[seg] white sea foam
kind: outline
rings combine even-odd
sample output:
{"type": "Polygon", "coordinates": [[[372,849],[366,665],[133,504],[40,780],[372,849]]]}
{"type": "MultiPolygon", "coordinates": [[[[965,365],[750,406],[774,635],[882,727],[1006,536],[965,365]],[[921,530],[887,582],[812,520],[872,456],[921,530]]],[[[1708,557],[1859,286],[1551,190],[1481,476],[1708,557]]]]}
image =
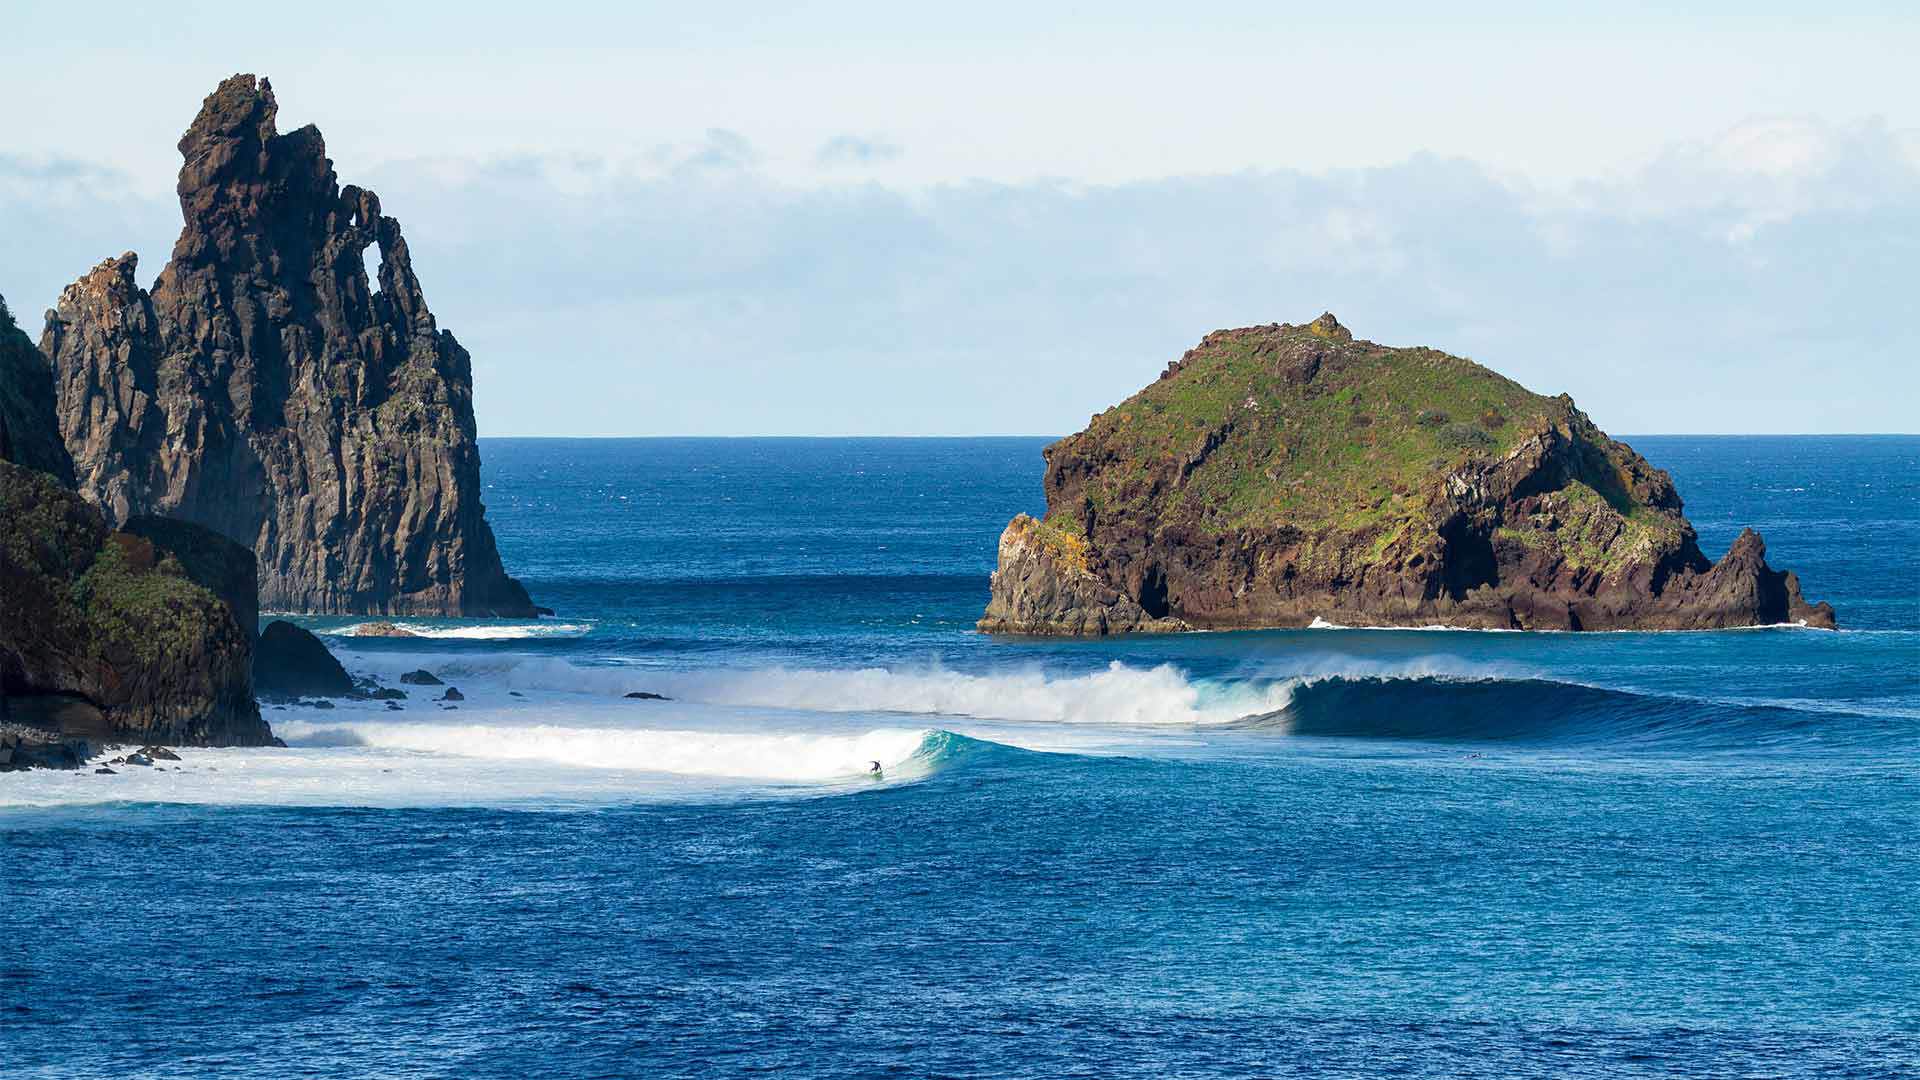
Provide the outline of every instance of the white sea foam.
{"type": "Polygon", "coordinates": [[[150,767],[119,765],[113,775],[45,770],[0,776],[0,808],[126,802],[360,806],[557,805],[727,797],[748,793],[851,791],[921,779],[934,764],[919,752],[931,731],[923,727],[877,724],[872,717],[825,717],[551,694],[521,699],[480,688],[457,712],[420,701],[398,712],[358,701],[329,708],[270,709],[267,714],[288,748],[179,749],[180,762],[150,767]],[[878,782],[868,771],[875,760],[884,768],[878,782]]]}
{"type": "MultiPolygon", "coordinates": [[[[592,624],[543,622],[527,623],[507,623],[493,622],[466,624],[454,624],[408,621],[393,621],[392,625],[418,638],[438,639],[493,640],[514,640],[559,637],[578,637],[592,632],[592,624]]],[[[317,630],[322,636],[355,638],[365,622],[317,630]]]]}
{"type": "Polygon", "coordinates": [[[1103,670],[1082,674],[1051,673],[1036,668],[976,674],[935,667],[915,669],[807,669],[783,667],[689,671],[646,669],[628,665],[583,666],[552,658],[408,657],[355,657],[348,666],[386,672],[425,665],[454,683],[469,678],[525,692],[569,692],[613,697],[638,690],[666,694],[676,700],[710,705],[799,710],[823,713],[899,713],[1006,721],[1015,723],[1193,727],[1232,722],[1247,715],[1274,711],[1286,705],[1286,687],[1280,682],[1240,682],[1219,685],[1193,679],[1173,664],[1144,668],[1113,661],[1103,670]]]}
{"type": "Polygon", "coordinates": [[[438,691],[415,689],[401,711],[371,701],[269,709],[266,715],[289,749],[183,750],[179,768],[121,767],[117,775],[41,772],[0,777],[0,807],[131,801],[345,805],[552,805],[724,797],[743,792],[865,790],[868,764],[879,760],[888,783],[916,781],[935,765],[918,752],[931,732],[941,729],[1025,749],[1086,754],[1171,749],[1194,742],[1204,729],[1282,711],[1303,681],[1328,675],[1428,675],[1461,670],[1443,659],[1388,665],[1324,658],[1288,654],[1311,675],[1245,670],[1225,680],[1196,679],[1175,666],[1133,667],[1117,662],[1085,674],[1063,674],[1034,669],[975,674],[937,668],[830,670],[780,668],[682,671],[522,656],[367,652],[343,652],[350,670],[376,672],[389,684],[403,671],[423,665],[463,690],[457,710],[432,700],[438,691]],[[671,701],[626,700],[634,689],[666,693],[671,701]]]}
{"type": "Polygon", "coordinates": [[[890,768],[906,764],[929,733],[923,729],[877,729],[854,733],[761,732],[639,727],[603,727],[552,723],[518,724],[502,722],[447,723],[444,714],[428,722],[349,718],[341,723],[304,717],[281,722],[275,730],[292,747],[360,747],[471,759],[538,762],[582,768],[619,769],[690,776],[795,782],[843,779],[864,775],[874,760],[890,768]]]}

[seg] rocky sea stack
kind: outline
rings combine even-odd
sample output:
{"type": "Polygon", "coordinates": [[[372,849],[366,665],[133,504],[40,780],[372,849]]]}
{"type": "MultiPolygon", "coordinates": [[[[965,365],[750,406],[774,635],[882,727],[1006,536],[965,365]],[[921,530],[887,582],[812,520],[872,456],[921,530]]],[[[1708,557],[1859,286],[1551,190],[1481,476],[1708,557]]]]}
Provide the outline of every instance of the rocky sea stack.
{"type": "Polygon", "coordinates": [[[177,518],[203,525],[250,547],[258,558],[261,607],[319,613],[533,616],[527,592],[505,573],[482,507],[469,356],[428,310],[397,221],[385,216],[374,192],[338,184],[320,132],[311,126],[280,134],[269,82],[238,74],[216,88],[178,144],[184,159],[177,184],[185,226],[151,293],[137,287],[133,254],[106,261],[64,291],[45,328],[40,348],[53,362],[60,430],[73,461],[78,488],[114,528],[142,514],[177,518]],[[372,246],[380,255],[377,285],[369,280],[363,255],[372,246]]]}
{"type": "Polygon", "coordinates": [[[1596,427],[1566,396],[1546,398],[1470,361],[1425,348],[1391,348],[1355,339],[1330,313],[1305,326],[1277,324],[1212,333],[1148,387],[1045,450],[1046,517],[1017,516],[1004,532],[982,631],[1078,635],[1216,628],[1302,627],[1318,619],[1346,625],[1546,629],[1702,629],[1797,622],[1832,628],[1832,607],[1804,601],[1795,575],[1770,569],[1761,537],[1746,530],[1717,565],[1704,557],[1669,475],[1596,427]]]}

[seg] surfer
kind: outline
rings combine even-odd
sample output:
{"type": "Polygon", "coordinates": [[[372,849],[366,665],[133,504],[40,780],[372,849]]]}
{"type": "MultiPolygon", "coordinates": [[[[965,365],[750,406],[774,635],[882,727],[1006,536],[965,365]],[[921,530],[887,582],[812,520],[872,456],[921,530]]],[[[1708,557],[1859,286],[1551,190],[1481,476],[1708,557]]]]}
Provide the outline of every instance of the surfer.
{"type": "Polygon", "coordinates": [[[869,775],[875,778],[879,778],[883,776],[881,763],[875,760],[870,762],[869,775]]]}

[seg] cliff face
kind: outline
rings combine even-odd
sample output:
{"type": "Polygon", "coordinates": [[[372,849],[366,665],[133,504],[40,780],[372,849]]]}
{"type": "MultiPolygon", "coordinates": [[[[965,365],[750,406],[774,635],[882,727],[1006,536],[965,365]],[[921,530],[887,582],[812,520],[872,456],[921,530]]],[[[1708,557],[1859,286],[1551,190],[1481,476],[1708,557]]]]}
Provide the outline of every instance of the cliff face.
{"type": "Polygon", "coordinates": [[[1717,565],[1703,556],[1669,476],[1600,430],[1565,397],[1545,398],[1466,360],[1427,349],[1391,349],[1356,339],[1329,314],[1305,326],[1275,325],[1214,333],[1168,368],[1159,381],[1046,450],[1046,518],[1017,517],[1005,532],[982,631],[1011,633],[1092,634],[1145,630],[1306,626],[1317,618],[1340,624],[1561,629],[1698,629],[1800,621],[1831,628],[1832,607],[1805,603],[1795,575],[1770,569],[1760,536],[1746,531],[1717,565]]]}
{"type": "Polygon", "coordinates": [[[220,84],[178,144],[184,159],[177,188],[186,224],[150,294],[137,286],[133,254],[106,261],[64,291],[41,339],[56,372],[59,428],[72,457],[79,489],[116,526],[141,515],[171,516],[203,525],[251,547],[259,559],[260,604],[268,609],[310,612],[530,616],[535,611],[524,589],[505,573],[481,504],[469,354],[436,323],[425,302],[397,221],[383,215],[374,192],[338,184],[319,132],[311,126],[278,134],[275,99],[267,81],[240,74],[220,84]],[[380,251],[377,291],[366,273],[364,251],[380,251]]]}
{"type": "Polygon", "coordinates": [[[26,334],[19,330],[4,300],[0,298],[0,461],[10,461],[48,473],[67,484],[73,483],[72,464],[58,432],[53,406],[53,378],[51,368],[26,334]]]}

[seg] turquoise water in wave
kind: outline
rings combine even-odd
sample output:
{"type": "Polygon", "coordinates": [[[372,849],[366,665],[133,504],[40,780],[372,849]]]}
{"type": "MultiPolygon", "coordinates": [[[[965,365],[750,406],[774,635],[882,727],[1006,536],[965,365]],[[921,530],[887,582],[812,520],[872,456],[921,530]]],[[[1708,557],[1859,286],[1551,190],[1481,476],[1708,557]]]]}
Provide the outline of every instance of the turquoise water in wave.
{"type": "MultiPolygon", "coordinates": [[[[353,670],[386,678],[425,665],[467,695],[455,709],[414,687],[404,709],[269,710],[288,751],[188,751],[176,772],[0,775],[0,1075],[11,1077],[341,1076],[1560,1077],[1920,1076],[1920,438],[1640,438],[1633,445],[1675,476],[1710,556],[1750,523],[1847,629],[1579,635],[1321,629],[1086,642],[1011,641],[973,635],[999,530],[1013,512],[1039,510],[1040,440],[485,440],[487,503],[510,567],[557,616],[536,625],[414,620],[415,640],[329,639],[353,670]]],[[[312,619],[338,636],[357,620],[312,619]]]]}

